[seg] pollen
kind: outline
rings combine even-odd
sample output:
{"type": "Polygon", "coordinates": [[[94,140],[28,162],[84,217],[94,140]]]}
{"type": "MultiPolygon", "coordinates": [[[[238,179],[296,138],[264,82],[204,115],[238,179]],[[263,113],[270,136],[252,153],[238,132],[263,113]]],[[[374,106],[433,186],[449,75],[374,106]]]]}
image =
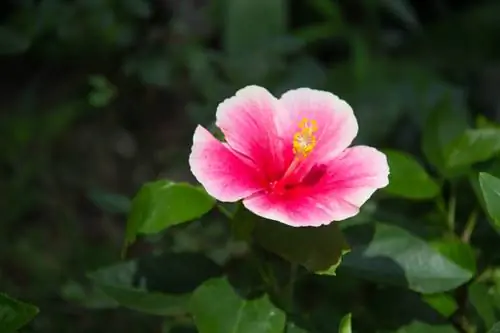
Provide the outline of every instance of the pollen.
{"type": "Polygon", "coordinates": [[[295,157],[304,158],[311,153],[314,148],[316,144],[316,138],[314,134],[317,130],[317,124],[315,120],[310,120],[306,118],[303,118],[298,125],[300,130],[295,133],[293,139],[293,153],[297,156],[295,157]]]}

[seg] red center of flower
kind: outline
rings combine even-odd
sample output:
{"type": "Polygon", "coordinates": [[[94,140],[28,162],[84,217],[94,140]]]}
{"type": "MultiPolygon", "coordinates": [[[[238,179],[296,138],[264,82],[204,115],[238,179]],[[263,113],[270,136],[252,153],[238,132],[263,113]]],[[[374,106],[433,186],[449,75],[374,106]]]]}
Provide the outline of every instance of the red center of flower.
{"type": "Polygon", "coordinates": [[[283,175],[279,180],[271,181],[268,186],[268,190],[278,195],[282,195],[300,185],[311,186],[318,182],[325,172],[324,166],[313,166],[304,177],[295,177],[294,173],[302,162],[313,150],[316,145],[317,141],[314,134],[318,129],[316,121],[303,118],[298,125],[299,129],[294,135],[292,148],[295,156],[293,160],[283,175]]]}

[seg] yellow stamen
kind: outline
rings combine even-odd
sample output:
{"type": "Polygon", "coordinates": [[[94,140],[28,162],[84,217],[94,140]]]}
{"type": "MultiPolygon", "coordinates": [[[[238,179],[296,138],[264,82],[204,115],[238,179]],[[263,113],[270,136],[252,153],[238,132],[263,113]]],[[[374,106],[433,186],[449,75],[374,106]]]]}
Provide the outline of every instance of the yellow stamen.
{"type": "Polygon", "coordinates": [[[311,153],[314,148],[316,144],[316,138],[313,133],[317,131],[317,124],[315,120],[310,120],[306,118],[301,120],[298,126],[300,129],[300,131],[296,132],[293,137],[293,152],[297,158],[304,158],[311,153]]]}

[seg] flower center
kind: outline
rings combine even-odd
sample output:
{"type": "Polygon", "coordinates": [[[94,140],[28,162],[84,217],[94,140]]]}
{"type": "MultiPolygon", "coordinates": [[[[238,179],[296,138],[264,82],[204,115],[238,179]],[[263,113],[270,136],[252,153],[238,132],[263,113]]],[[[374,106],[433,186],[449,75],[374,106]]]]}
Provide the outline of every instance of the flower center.
{"type": "Polygon", "coordinates": [[[293,139],[293,152],[297,158],[304,158],[311,153],[314,148],[316,144],[316,138],[314,134],[317,130],[317,124],[315,120],[310,120],[306,118],[303,118],[298,126],[300,130],[294,134],[293,139]]]}

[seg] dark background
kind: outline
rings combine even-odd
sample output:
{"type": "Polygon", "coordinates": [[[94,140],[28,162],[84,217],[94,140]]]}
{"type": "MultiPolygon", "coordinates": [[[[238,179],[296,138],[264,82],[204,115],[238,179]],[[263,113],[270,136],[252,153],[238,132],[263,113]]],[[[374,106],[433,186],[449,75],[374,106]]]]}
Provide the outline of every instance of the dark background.
{"type": "MultiPolygon", "coordinates": [[[[417,0],[411,1],[373,0],[282,0],[74,0],[13,0],[0,3],[0,290],[41,307],[41,313],[25,332],[161,332],[161,319],[122,309],[90,310],[70,302],[78,297],[85,272],[118,260],[130,198],[144,182],[160,178],[193,181],[186,163],[195,124],[211,125],[219,102],[247,84],[260,84],[277,95],[290,88],[305,86],[332,91],[348,101],[353,106],[360,124],[359,142],[375,146],[401,149],[421,157],[420,140],[422,123],[441,98],[449,98],[455,112],[466,112],[471,118],[480,113],[493,120],[500,120],[500,2],[493,0],[417,0]],[[254,11],[253,1],[264,4],[254,11]]],[[[149,252],[148,243],[140,243],[131,250],[133,254],[149,252]]],[[[103,307],[97,296],[93,307],[103,307]]]]}

